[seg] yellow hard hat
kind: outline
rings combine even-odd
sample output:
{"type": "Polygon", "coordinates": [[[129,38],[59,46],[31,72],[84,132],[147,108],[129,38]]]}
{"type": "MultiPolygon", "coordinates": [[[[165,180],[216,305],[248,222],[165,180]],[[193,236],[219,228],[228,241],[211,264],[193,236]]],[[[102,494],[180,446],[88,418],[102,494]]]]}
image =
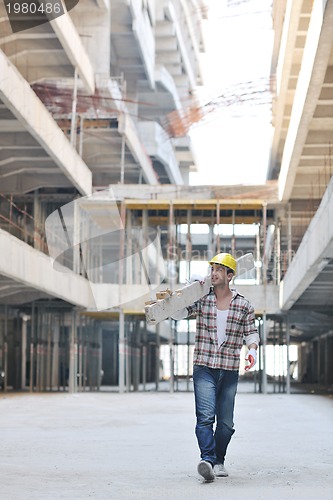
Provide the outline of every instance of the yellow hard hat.
{"type": "Polygon", "coordinates": [[[236,271],[237,265],[236,261],[232,255],[228,253],[220,253],[215,256],[212,259],[209,263],[211,265],[215,263],[223,266],[229,268],[236,274],[236,271]]]}

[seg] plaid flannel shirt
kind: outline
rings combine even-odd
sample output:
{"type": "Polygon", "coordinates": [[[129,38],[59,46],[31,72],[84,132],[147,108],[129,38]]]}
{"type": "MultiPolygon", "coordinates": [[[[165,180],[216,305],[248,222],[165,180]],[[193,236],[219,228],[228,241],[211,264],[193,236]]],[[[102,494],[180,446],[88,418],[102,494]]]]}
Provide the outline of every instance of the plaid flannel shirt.
{"type": "Polygon", "coordinates": [[[188,315],[196,314],[196,333],[194,355],[194,364],[207,366],[211,368],[230,370],[239,370],[240,360],[240,352],[245,339],[246,346],[252,343],[259,345],[259,337],[255,323],[255,316],[253,307],[246,298],[235,290],[231,289],[233,296],[230,303],[226,326],[226,340],[219,347],[218,342],[216,316],[216,298],[213,288],[209,293],[187,308],[188,310],[188,315]]]}

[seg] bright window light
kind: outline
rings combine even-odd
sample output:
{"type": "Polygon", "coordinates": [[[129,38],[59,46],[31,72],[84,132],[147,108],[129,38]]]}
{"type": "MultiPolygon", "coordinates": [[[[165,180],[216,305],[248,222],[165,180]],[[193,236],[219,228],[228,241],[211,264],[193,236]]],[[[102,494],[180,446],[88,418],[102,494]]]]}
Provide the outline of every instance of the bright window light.
{"type": "MultiPolygon", "coordinates": [[[[216,225],[215,223],[213,231],[215,235],[219,234],[221,236],[232,236],[233,234],[236,236],[254,236],[258,234],[259,228],[258,224],[235,224],[234,226],[231,224],[224,224],[216,225]]],[[[191,234],[209,234],[209,228],[208,224],[191,224],[191,234]]],[[[183,234],[187,234],[188,230],[187,224],[180,224],[180,232],[183,234]]]]}
{"type": "MultiPolygon", "coordinates": [[[[191,224],[191,229],[190,227],[191,233],[192,234],[208,234],[209,232],[209,226],[206,224],[191,224]]],[[[188,228],[187,224],[181,224],[180,227],[180,232],[183,234],[187,234],[188,230],[188,228]]]]}

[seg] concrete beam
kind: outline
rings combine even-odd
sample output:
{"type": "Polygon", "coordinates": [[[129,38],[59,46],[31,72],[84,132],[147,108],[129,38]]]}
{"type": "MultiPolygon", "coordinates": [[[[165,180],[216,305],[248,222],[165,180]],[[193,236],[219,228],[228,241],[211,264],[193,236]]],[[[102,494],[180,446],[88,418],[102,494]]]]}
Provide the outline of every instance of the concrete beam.
{"type": "Polygon", "coordinates": [[[132,155],[143,170],[144,177],[147,183],[155,185],[158,184],[158,180],[156,172],[154,171],[152,163],[149,157],[142,147],[142,143],[139,137],[135,126],[133,121],[128,114],[121,114],[119,117],[118,130],[120,134],[124,134],[127,146],[131,152],[132,155]]]}
{"type": "Polygon", "coordinates": [[[293,189],[298,163],[307,137],[310,124],[318,101],[325,76],[331,52],[331,48],[333,43],[333,31],[331,28],[333,24],[333,2],[322,0],[324,1],[314,3],[303,58],[301,70],[299,75],[291,117],[288,132],[286,139],[279,178],[279,196],[281,201],[288,201],[291,195],[293,189]]]}
{"type": "Polygon", "coordinates": [[[150,305],[145,305],[145,312],[147,323],[150,325],[155,325],[159,323],[163,320],[172,316],[176,312],[192,304],[208,293],[211,285],[210,279],[208,279],[202,284],[197,281],[184,287],[174,291],[171,296],[165,299],[161,299],[150,305]]]}
{"type": "Polygon", "coordinates": [[[166,66],[157,65],[155,68],[155,81],[161,85],[169,92],[173,99],[174,103],[176,109],[182,109],[182,105],[179,97],[178,90],[175,84],[175,82],[171,75],[165,67],[166,66]]]}
{"type": "MultiPolygon", "coordinates": [[[[179,289],[174,292],[169,298],[157,300],[156,303],[145,306],[145,311],[147,323],[151,325],[157,324],[161,321],[171,316],[177,311],[192,304],[209,292],[210,286],[210,281],[206,281],[202,286],[199,281],[184,287],[179,284],[179,289]]],[[[280,312],[279,303],[279,287],[272,284],[270,285],[232,285],[231,288],[236,288],[238,292],[245,296],[253,306],[257,315],[268,314],[276,314],[280,312]]]]}
{"type": "Polygon", "coordinates": [[[280,303],[281,309],[286,310],[290,309],[319,274],[329,259],[333,259],[333,177],[328,186],[318,209],[303,237],[302,241],[294,257],[281,284],[280,291],[280,303]]]}
{"type": "Polygon", "coordinates": [[[302,8],[303,0],[295,0],[291,2],[287,2],[287,6],[284,18],[279,54],[276,71],[276,77],[277,93],[279,98],[283,97],[283,102],[279,102],[278,104],[282,112],[284,102],[285,92],[287,91],[289,78],[293,69],[293,63],[294,49],[296,44],[299,20],[302,8]]]}
{"type": "Polygon", "coordinates": [[[81,194],[86,195],[90,194],[92,189],[92,174],[82,159],[71,145],[46,108],[17,70],[8,59],[4,53],[0,49],[0,98],[10,110],[51,157],[63,173],[79,191],[81,194]]]}
{"type": "Polygon", "coordinates": [[[186,44],[185,45],[184,36],[181,26],[180,26],[174,6],[169,2],[167,7],[168,13],[174,24],[176,32],[177,41],[184,65],[189,81],[191,90],[196,87],[196,79],[189,57],[186,44]]]}
{"type": "Polygon", "coordinates": [[[280,312],[279,297],[279,286],[272,284],[265,285],[234,285],[238,292],[245,296],[250,302],[254,308],[255,314],[259,315],[266,314],[277,314],[280,312]]]}
{"type": "Polygon", "coordinates": [[[138,125],[139,134],[149,156],[153,157],[162,163],[164,166],[170,181],[170,183],[180,185],[184,184],[179,168],[179,165],[174,150],[170,141],[165,140],[165,132],[157,122],[139,122],[138,125]]]}
{"type": "Polygon", "coordinates": [[[20,283],[58,298],[75,305],[88,308],[94,304],[89,281],[65,268],[63,268],[63,272],[54,269],[50,257],[36,250],[27,244],[6,232],[0,229],[0,247],[1,251],[0,266],[0,274],[20,283]]]}
{"type": "Polygon", "coordinates": [[[155,88],[154,70],[155,64],[155,38],[152,29],[147,10],[143,9],[141,4],[135,0],[130,0],[129,5],[133,18],[132,25],[132,29],[143,63],[146,75],[151,88],[151,90],[155,88]]]}
{"type": "Polygon", "coordinates": [[[1,178],[1,193],[18,194],[27,193],[34,190],[45,187],[57,187],[55,188],[63,187],[70,188],[72,185],[69,180],[58,171],[58,174],[50,174],[50,172],[41,175],[36,173],[32,175],[25,169],[17,175],[13,175],[5,178],[1,178]]]}
{"type": "MultiPolygon", "coordinates": [[[[78,74],[84,85],[87,92],[94,95],[95,89],[94,72],[92,64],[81,41],[80,37],[68,13],[50,21],[50,25],[51,25],[74,68],[78,69],[78,74]]],[[[74,76],[74,69],[73,70],[73,78],[74,76]]]]}

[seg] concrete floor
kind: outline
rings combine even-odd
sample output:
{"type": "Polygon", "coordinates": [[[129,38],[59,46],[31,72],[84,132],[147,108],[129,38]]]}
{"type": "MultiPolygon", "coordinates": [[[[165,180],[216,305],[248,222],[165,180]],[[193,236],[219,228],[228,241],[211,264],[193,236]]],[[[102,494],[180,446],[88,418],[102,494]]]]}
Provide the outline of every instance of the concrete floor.
{"type": "Polygon", "coordinates": [[[226,466],[231,476],[209,483],[203,482],[196,471],[199,454],[194,434],[194,409],[192,393],[133,393],[120,395],[112,392],[78,394],[9,394],[0,396],[0,438],[1,446],[0,469],[0,500],[110,499],[197,500],[223,498],[229,500],[259,499],[268,500],[308,499],[333,500],[333,398],[328,396],[271,394],[267,395],[240,392],[237,396],[235,420],[236,432],[230,445],[226,466]]]}

